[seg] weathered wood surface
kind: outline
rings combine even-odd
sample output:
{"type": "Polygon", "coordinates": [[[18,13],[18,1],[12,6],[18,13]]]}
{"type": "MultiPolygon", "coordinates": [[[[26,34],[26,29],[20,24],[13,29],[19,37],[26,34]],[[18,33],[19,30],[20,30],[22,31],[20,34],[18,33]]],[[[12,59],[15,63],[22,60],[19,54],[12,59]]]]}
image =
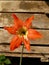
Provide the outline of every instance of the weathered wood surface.
{"type": "MultiPolygon", "coordinates": [[[[35,29],[38,31],[43,35],[43,38],[35,40],[34,40],[31,42],[29,43],[32,44],[38,45],[39,43],[39,46],[33,46],[31,44],[31,52],[26,51],[26,49],[24,49],[24,53],[23,56],[26,57],[44,57],[41,55],[42,53],[46,55],[46,57],[49,57],[48,54],[49,56],[49,47],[46,47],[49,45],[49,18],[44,14],[34,14],[30,13],[32,14],[28,13],[14,13],[23,21],[24,21],[29,17],[33,15],[34,15],[34,20],[32,21],[33,25],[32,23],[33,27],[34,28],[38,28],[40,29],[35,29]],[[41,45],[48,45],[46,46],[40,46],[41,45]],[[45,28],[48,29],[48,30],[44,30],[45,28]],[[41,29],[40,28],[44,28],[43,30],[41,29]]],[[[0,28],[0,54],[5,54],[7,56],[19,56],[20,58],[21,50],[22,47],[19,48],[11,52],[9,48],[10,42],[13,36],[10,34],[5,30],[0,28]],[[19,50],[20,50],[20,51],[19,52],[19,50]]],[[[0,13],[0,27],[9,26],[13,25],[13,18],[12,15],[11,17],[12,13],[0,13]]]]}
{"type": "MultiPolygon", "coordinates": [[[[46,30],[36,30],[39,31],[43,36],[43,38],[31,41],[30,45],[31,44],[40,44],[49,45],[49,30],[44,31],[46,30]]],[[[11,40],[13,36],[6,31],[4,30],[0,30],[0,43],[10,43],[11,40]]]]}
{"type": "MultiPolygon", "coordinates": [[[[5,1],[39,1],[39,0],[3,0],[5,1]]],[[[2,0],[0,0],[0,1],[4,1],[2,0]]],[[[41,1],[43,0],[40,0],[41,1]]]]}
{"type": "MultiPolygon", "coordinates": [[[[42,28],[46,29],[44,28],[49,29],[49,18],[44,14],[36,14],[22,13],[15,13],[20,19],[24,21],[29,17],[33,15],[34,15],[34,19],[32,23],[34,24],[32,24],[34,28],[42,28]]],[[[11,15],[13,14],[10,13],[1,13],[0,18],[0,27],[9,26],[13,25],[13,19],[11,15]]],[[[42,35],[43,33],[43,38],[32,42],[32,43],[39,44],[49,44],[49,30],[42,30],[38,29],[39,33],[40,31],[42,35]]],[[[0,29],[0,43],[6,43],[4,42],[9,43],[12,37],[7,31],[0,29]]]]}
{"type": "MultiPolygon", "coordinates": [[[[43,38],[31,41],[30,43],[31,45],[31,51],[29,52],[25,49],[24,48],[23,57],[38,57],[36,58],[40,57],[43,58],[41,57],[45,57],[49,58],[49,18],[45,15],[47,14],[38,14],[39,12],[44,13],[49,13],[49,7],[46,3],[45,1],[11,1],[13,0],[9,1],[7,0],[6,2],[5,0],[3,1],[0,0],[0,23],[0,27],[8,26],[12,26],[13,24],[13,19],[12,15],[11,17],[12,13],[8,13],[7,12],[13,12],[13,13],[16,12],[20,12],[18,13],[14,13],[23,21],[24,21],[29,17],[33,15],[34,15],[34,20],[32,22],[33,28],[37,28],[35,29],[40,32],[43,36],[43,38]],[[29,13],[24,13],[25,12],[31,12],[29,13]],[[7,13],[1,13],[2,12],[6,12],[7,13]],[[36,14],[34,13],[32,12],[36,12],[36,14]],[[22,12],[23,12],[23,13],[19,13],[22,12]]],[[[13,36],[10,34],[5,30],[0,28],[0,54],[5,54],[7,56],[13,56],[20,57],[21,53],[22,46],[21,44],[20,48],[15,49],[14,51],[10,51],[10,42],[13,36]]]]}
{"type": "MultiPolygon", "coordinates": [[[[36,57],[36,56],[39,57],[40,56],[41,57],[45,55],[45,56],[48,55],[49,55],[49,47],[45,47],[35,46],[31,46],[31,51],[30,52],[25,49],[24,49],[23,53],[25,56],[23,57],[34,57],[32,56],[36,57]],[[38,55],[39,55],[39,56],[38,56],[38,55]]],[[[18,53],[18,57],[21,53],[22,46],[21,46],[13,51],[10,51],[9,45],[0,45],[0,53],[5,54],[3,53],[8,54],[9,54],[8,57],[11,53],[11,56],[17,56],[18,53]]]]}
{"type": "MultiPolygon", "coordinates": [[[[25,54],[29,53],[27,54],[32,53],[32,54],[35,53],[36,54],[37,53],[41,54],[39,53],[43,54],[41,53],[45,54],[49,54],[49,47],[36,46],[31,46],[31,51],[27,51],[24,46],[24,51],[23,52],[24,54],[27,53],[25,54]]],[[[21,46],[13,51],[10,51],[10,49],[9,45],[0,45],[0,52],[6,52],[4,53],[8,52],[19,53],[21,53],[22,49],[21,51],[22,47],[23,46],[21,46]]]]}
{"type": "MultiPolygon", "coordinates": [[[[16,53],[10,52],[12,53],[8,52],[10,53],[6,52],[2,52],[1,54],[0,52],[0,55],[3,54],[6,56],[10,56],[17,57],[21,57],[21,53],[16,53]]],[[[26,54],[23,54],[23,57],[29,57],[36,58],[34,57],[38,58],[42,58],[44,57],[40,54],[36,54],[34,53],[30,54],[32,53],[28,54],[30,53],[26,54]]],[[[49,57],[49,55],[44,55],[47,57],[49,57]]]]}
{"type": "Polygon", "coordinates": [[[5,12],[40,12],[49,13],[49,7],[46,3],[45,1],[1,1],[0,4],[0,11],[5,12]]]}
{"type": "MultiPolygon", "coordinates": [[[[34,20],[32,21],[33,27],[40,28],[49,28],[49,18],[44,14],[36,14],[24,13],[15,13],[22,21],[24,21],[29,17],[34,16],[34,20]]],[[[12,15],[13,13],[0,13],[0,27],[6,26],[10,26],[13,25],[13,19],[12,15]]]]}

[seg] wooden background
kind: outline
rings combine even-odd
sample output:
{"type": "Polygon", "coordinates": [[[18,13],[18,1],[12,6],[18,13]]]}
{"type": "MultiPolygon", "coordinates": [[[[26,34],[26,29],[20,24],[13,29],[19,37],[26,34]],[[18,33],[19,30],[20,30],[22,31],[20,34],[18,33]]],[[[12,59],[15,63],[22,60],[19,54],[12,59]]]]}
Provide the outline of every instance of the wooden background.
{"type": "Polygon", "coordinates": [[[13,19],[11,15],[13,14],[11,13],[15,13],[18,17],[24,21],[29,17],[33,15],[34,15],[34,19],[32,23],[33,24],[33,28],[34,28],[38,31],[43,35],[43,38],[42,39],[38,39],[34,41],[32,41],[30,42],[31,46],[31,51],[29,52],[25,49],[24,48],[23,57],[35,57],[39,58],[37,57],[42,58],[47,58],[45,59],[49,58],[49,5],[44,1],[21,1],[23,0],[18,1],[14,0],[16,1],[9,0],[11,1],[7,0],[8,1],[4,0],[5,1],[0,0],[0,54],[3,54],[7,56],[11,56],[20,57],[21,55],[22,44],[19,49],[18,47],[16,50],[12,51],[11,52],[9,47],[11,39],[13,36],[7,32],[7,31],[2,28],[5,26],[9,26],[13,25],[13,19]]]}

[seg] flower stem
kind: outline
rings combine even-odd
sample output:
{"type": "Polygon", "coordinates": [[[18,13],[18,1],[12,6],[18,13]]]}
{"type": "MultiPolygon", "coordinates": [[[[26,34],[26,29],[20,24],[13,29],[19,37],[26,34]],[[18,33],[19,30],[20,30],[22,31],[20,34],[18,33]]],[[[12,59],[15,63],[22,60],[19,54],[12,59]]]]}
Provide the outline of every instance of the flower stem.
{"type": "Polygon", "coordinates": [[[23,55],[24,45],[23,43],[22,50],[20,60],[20,64],[18,65],[22,65],[22,61],[23,55]]]}

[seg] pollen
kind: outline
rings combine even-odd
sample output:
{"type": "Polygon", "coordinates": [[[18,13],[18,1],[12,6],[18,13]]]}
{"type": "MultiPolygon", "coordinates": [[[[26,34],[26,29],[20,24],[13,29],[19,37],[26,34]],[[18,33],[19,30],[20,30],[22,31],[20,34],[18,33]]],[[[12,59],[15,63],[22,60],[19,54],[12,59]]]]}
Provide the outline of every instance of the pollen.
{"type": "Polygon", "coordinates": [[[21,35],[26,35],[27,29],[24,27],[21,28],[17,31],[18,35],[23,36],[21,35]]]}

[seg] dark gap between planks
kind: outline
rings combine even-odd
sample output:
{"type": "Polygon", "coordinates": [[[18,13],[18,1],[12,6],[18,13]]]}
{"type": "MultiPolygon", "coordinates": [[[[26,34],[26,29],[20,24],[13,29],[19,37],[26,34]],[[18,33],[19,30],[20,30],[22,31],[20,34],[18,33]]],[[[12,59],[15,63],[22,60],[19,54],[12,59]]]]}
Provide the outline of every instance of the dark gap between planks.
{"type": "Polygon", "coordinates": [[[47,14],[46,15],[49,19],[49,14],[47,14]]]}
{"type": "Polygon", "coordinates": [[[4,12],[0,11],[0,13],[25,13],[36,14],[47,14],[49,13],[41,12],[18,12],[20,11],[14,12],[9,12],[11,11],[7,12],[6,11],[4,12]]]}
{"type": "Polygon", "coordinates": [[[49,19],[49,13],[45,12],[4,12],[0,11],[0,13],[24,13],[35,14],[45,14],[49,19]]]}
{"type": "Polygon", "coordinates": [[[49,7],[49,1],[47,0],[48,1],[45,0],[46,3],[49,7]]]}
{"type": "MultiPolygon", "coordinates": [[[[23,54],[27,54],[29,55],[32,54],[41,55],[45,56],[43,55],[49,55],[49,53],[35,53],[31,52],[29,53],[23,52],[23,54]]],[[[12,52],[0,51],[0,53],[5,53],[16,54],[21,54],[21,52],[12,52]]]]}
{"type": "MultiPolygon", "coordinates": [[[[32,29],[44,30],[49,30],[49,28],[36,28],[38,27],[32,29]]],[[[4,27],[0,27],[0,29],[4,29],[4,27]]]]}
{"type": "MultiPolygon", "coordinates": [[[[49,47],[49,44],[30,44],[30,46],[38,46],[45,47],[49,47]]],[[[10,43],[0,43],[0,45],[10,45],[10,43]]],[[[21,45],[23,45],[22,43],[21,45]]]]}

